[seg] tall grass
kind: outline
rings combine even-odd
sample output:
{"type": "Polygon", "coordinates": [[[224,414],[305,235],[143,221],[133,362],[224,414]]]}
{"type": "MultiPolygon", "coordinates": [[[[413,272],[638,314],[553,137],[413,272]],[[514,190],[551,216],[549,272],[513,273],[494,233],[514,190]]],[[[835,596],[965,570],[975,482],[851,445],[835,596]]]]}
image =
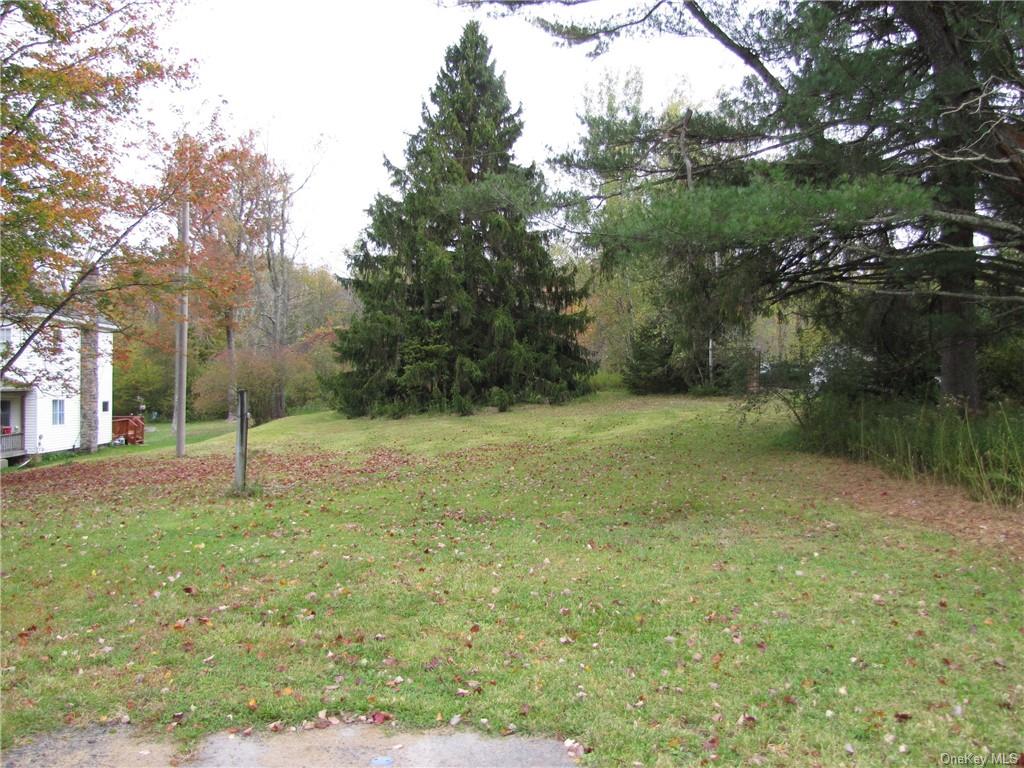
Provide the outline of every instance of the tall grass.
{"type": "Polygon", "coordinates": [[[909,477],[928,476],[965,487],[975,497],[1002,504],[1024,507],[1024,411],[997,406],[984,415],[968,416],[954,407],[865,399],[855,402],[839,397],[821,396],[806,404],[800,427],[803,445],[817,451],[850,456],[875,463],[896,474],[909,477]]]}

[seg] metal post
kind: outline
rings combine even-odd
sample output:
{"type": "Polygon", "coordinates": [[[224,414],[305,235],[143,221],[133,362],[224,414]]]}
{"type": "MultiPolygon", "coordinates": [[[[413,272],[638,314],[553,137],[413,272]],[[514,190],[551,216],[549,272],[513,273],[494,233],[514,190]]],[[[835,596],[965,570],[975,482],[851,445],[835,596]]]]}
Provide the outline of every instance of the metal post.
{"type": "Polygon", "coordinates": [[[246,389],[239,389],[237,393],[238,401],[238,414],[236,440],[234,486],[235,492],[240,493],[244,492],[246,483],[247,446],[248,424],[248,416],[247,393],[246,389]]]}
{"type": "Polygon", "coordinates": [[[176,329],[175,382],[174,427],[176,435],[176,456],[180,458],[185,456],[187,359],[189,301],[186,287],[189,275],[189,263],[190,217],[189,202],[184,202],[179,217],[179,242],[182,249],[183,263],[181,269],[181,292],[179,300],[179,313],[176,329]]]}

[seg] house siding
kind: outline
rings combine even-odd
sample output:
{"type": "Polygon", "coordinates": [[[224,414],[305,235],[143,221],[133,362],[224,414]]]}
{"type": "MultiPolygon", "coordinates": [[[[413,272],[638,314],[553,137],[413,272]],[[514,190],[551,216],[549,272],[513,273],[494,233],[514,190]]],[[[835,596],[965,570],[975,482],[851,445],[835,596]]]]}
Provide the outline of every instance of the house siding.
{"type": "Polygon", "coordinates": [[[38,394],[36,390],[32,389],[26,393],[24,401],[25,411],[25,439],[24,447],[27,453],[39,453],[38,438],[38,394]]]}
{"type": "MultiPolygon", "coordinates": [[[[46,379],[46,372],[59,371],[77,388],[79,365],[80,331],[73,327],[63,326],[61,352],[56,360],[44,360],[30,347],[18,361],[18,367],[31,378],[39,377],[39,383],[27,390],[24,397],[25,418],[25,451],[30,454],[78,449],[80,440],[80,401],[78,392],[46,379]],[[52,424],[52,402],[58,399],[64,400],[64,425],[52,424]]],[[[97,444],[110,444],[112,437],[113,333],[102,330],[99,335],[97,406],[98,425],[97,444]],[[105,401],[111,404],[105,413],[101,405],[105,401]]],[[[20,335],[17,329],[12,329],[12,343],[18,343],[20,335]]]]}
{"type": "Polygon", "coordinates": [[[98,377],[99,381],[97,397],[98,433],[97,443],[101,445],[110,443],[113,439],[112,432],[113,406],[112,400],[113,384],[113,334],[101,332],[99,338],[98,377]],[[105,413],[102,408],[103,401],[108,403],[108,408],[105,413]]]}

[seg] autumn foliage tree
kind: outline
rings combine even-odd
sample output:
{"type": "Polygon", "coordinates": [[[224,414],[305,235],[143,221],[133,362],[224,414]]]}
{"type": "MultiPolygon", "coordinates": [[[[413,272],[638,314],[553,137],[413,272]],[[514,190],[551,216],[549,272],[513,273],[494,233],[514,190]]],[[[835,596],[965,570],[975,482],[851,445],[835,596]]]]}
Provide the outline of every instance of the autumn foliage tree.
{"type": "Polygon", "coordinates": [[[156,30],[168,11],[157,0],[112,4],[103,0],[60,2],[41,0],[6,0],[0,3],[0,148],[2,155],[0,206],[3,227],[2,306],[4,322],[21,328],[23,341],[3,363],[2,375],[14,374],[21,351],[46,331],[53,317],[88,315],[108,308],[112,289],[146,281],[145,268],[152,255],[143,230],[153,215],[173,197],[173,189],[139,184],[121,175],[120,164],[130,150],[133,131],[142,127],[136,111],[140,94],[147,85],[184,79],[187,69],[170,63],[157,44],[156,30]]]}
{"type": "MultiPolygon", "coordinates": [[[[175,139],[167,172],[168,184],[181,189],[174,200],[190,203],[191,235],[188,249],[173,241],[166,245],[166,256],[149,271],[171,290],[136,290],[121,292],[123,326],[130,338],[118,348],[115,401],[121,409],[137,407],[139,401],[168,414],[168,394],[169,362],[174,352],[173,329],[178,312],[177,299],[182,289],[189,292],[189,381],[192,411],[205,416],[234,418],[239,386],[249,389],[252,412],[261,420],[284,416],[289,405],[301,405],[319,396],[317,374],[328,375],[322,362],[330,327],[352,312],[351,296],[326,271],[295,263],[297,243],[289,223],[295,190],[289,176],[266,154],[255,148],[256,136],[249,134],[231,142],[212,128],[200,134],[184,134],[175,139]]],[[[166,229],[171,230],[174,207],[165,210],[166,229]]]]}

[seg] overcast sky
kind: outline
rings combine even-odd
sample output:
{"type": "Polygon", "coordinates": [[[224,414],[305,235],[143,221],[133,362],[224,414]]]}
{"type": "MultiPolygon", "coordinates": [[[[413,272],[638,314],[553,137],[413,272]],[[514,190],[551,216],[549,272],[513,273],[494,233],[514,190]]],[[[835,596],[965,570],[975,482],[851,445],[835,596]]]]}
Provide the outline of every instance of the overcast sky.
{"type": "MultiPolygon", "coordinates": [[[[219,107],[225,128],[238,135],[253,128],[261,135],[261,148],[300,179],[316,167],[308,184],[295,200],[295,228],[304,234],[301,257],[307,263],[326,264],[337,272],[345,272],[344,252],[367,224],[364,212],[377,192],[389,188],[382,157],[401,163],[407,137],[419,127],[421,107],[443,62],[446,47],[456,42],[466,21],[477,17],[490,41],[499,73],[504,71],[510,100],[523,106],[524,134],[515,150],[520,163],[545,162],[552,148],[559,151],[575,144],[585,93],[598,85],[608,72],[641,71],[648,105],[660,108],[678,91],[697,101],[710,102],[720,88],[739,82],[744,72],[735,58],[707,39],[618,40],[608,55],[589,60],[584,49],[559,47],[552,38],[519,17],[495,18],[489,13],[428,0],[380,0],[350,3],[333,0],[293,0],[287,3],[253,0],[193,0],[179,10],[163,41],[196,62],[196,84],[189,92],[160,96],[154,114],[167,132],[184,122],[198,127],[219,107]]],[[[621,6],[620,0],[609,0],[596,8],[621,6]]]]}

